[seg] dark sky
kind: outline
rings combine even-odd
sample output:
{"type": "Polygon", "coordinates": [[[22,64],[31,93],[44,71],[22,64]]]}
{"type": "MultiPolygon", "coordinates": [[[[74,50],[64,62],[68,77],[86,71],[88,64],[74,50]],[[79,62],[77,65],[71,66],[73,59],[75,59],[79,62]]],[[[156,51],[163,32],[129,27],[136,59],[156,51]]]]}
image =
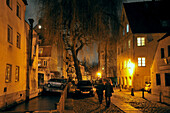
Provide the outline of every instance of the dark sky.
{"type": "MultiPolygon", "coordinates": [[[[27,0],[28,4],[26,7],[25,21],[26,20],[27,22],[29,18],[33,18],[35,22],[34,23],[34,27],[37,23],[38,18],[39,6],[37,1],[39,0],[27,0]]],[[[80,60],[83,60],[85,55],[86,57],[90,62],[90,63],[94,62],[98,62],[98,57],[97,48],[97,44],[93,43],[95,44],[90,45],[92,46],[87,47],[87,46],[83,48],[83,51],[80,51],[80,54],[78,56],[80,60]]]]}
{"type": "Polygon", "coordinates": [[[34,26],[37,24],[38,16],[37,17],[39,10],[39,6],[37,2],[37,0],[27,0],[28,4],[26,7],[25,19],[27,22],[29,18],[33,18],[35,22],[34,21],[34,26]]]}

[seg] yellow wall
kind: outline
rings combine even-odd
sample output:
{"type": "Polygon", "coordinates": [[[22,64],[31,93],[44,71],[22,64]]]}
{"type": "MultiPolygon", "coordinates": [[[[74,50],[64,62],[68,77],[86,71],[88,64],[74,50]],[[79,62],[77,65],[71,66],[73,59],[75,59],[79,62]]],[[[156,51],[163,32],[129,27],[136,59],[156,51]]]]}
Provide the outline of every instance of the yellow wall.
{"type": "Polygon", "coordinates": [[[1,10],[0,11],[0,60],[1,58],[0,65],[0,101],[2,97],[3,101],[0,102],[0,107],[1,107],[5,104],[3,103],[7,103],[7,104],[11,102],[13,98],[17,99],[22,98],[23,100],[24,96],[24,92],[26,88],[26,68],[27,70],[26,61],[26,42],[25,25],[24,27],[25,19],[25,5],[22,0],[12,0],[12,11],[6,4],[6,0],[1,0],[0,3],[1,10]],[[5,83],[5,76],[6,68],[6,64],[11,64],[12,66],[12,75],[11,82],[7,83],[5,83]],[[7,30],[9,24],[12,27],[13,31],[13,44],[10,44],[7,40],[7,30]],[[20,33],[21,37],[21,49],[17,48],[16,46],[16,42],[17,32],[20,33]],[[21,6],[21,19],[17,17],[16,13],[16,9],[17,1],[21,6]],[[15,67],[18,66],[20,67],[19,80],[18,82],[15,82],[15,67]],[[4,95],[9,95],[14,93],[18,92],[20,92],[14,95],[16,96],[12,96],[8,98],[3,98],[4,95]],[[7,92],[4,92],[4,88],[7,87],[7,92]],[[20,95],[20,94],[22,94],[21,98],[20,95]]]}

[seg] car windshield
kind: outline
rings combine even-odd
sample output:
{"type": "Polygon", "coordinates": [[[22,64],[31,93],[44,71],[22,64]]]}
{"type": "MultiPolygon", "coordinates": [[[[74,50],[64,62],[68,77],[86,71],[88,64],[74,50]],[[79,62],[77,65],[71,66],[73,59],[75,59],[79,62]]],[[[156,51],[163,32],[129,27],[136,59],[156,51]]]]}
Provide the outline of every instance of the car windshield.
{"type": "Polygon", "coordinates": [[[79,81],[78,84],[78,86],[91,86],[92,85],[90,81],[79,81]]]}
{"type": "Polygon", "coordinates": [[[60,82],[64,83],[67,82],[63,79],[50,79],[49,82],[60,82]]]}

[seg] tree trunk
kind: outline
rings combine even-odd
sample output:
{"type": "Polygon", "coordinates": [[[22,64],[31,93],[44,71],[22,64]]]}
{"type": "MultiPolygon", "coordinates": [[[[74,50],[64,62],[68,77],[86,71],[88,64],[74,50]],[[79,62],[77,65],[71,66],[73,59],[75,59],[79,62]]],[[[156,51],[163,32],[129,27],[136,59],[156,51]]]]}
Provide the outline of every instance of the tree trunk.
{"type": "Polygon", "coordinates": [[[82,80],[82,76],[79,63],[76,53],[74,49],[71,50],[74,62],[75,70],[76,70],[76,74],[78,81],[81,81],[82,80]]]}

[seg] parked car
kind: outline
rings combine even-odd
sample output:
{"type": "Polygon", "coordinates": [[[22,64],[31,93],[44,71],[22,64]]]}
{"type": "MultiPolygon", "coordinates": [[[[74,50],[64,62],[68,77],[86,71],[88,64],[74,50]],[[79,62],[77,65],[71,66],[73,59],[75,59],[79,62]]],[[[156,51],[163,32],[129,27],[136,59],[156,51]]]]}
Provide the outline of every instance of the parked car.
{"type": "Polygon", "coordinates": [[[65,85],[66,87],[67,81],[68,80],[62,79],[50,79],[49,81],[48,79],[47,87],[53,87],[57,88],[64,89],[65,85]]]}
{"type": "Polygon", "coordinates": [[[93,91],[93,87],[92,83],[88,80],[82,80],[84,81],[79,81],[76,86],[75,93],[77,94],[81,93],[82,94],[89,94],[93,96],[94,96],[93,91]]]}

